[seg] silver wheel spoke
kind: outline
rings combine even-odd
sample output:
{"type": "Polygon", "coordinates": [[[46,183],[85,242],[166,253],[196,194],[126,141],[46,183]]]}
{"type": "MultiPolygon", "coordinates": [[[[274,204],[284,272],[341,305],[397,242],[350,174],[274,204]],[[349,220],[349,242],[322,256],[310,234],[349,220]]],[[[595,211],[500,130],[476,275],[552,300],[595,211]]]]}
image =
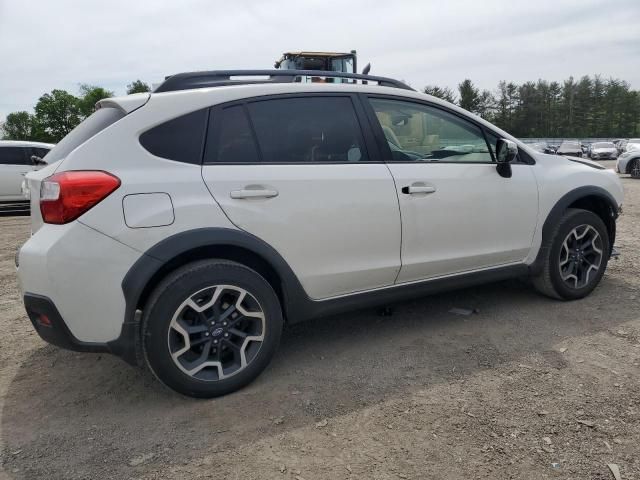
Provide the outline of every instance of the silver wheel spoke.
{"type": "Polygon", "coordinates": [[[573,228],[565,238],[561,247],[558,261],[558,265],[561,279],[572,288],[578,289],[587,286],[594,276],[594,272],[598,271],[602,262],[603,256],[602,240],[597,230],[592,225],[584,224],[573,228]]]}
{"type": "Polygon", "coordinates": [[[265,327],[265,316],[259,303],[250,293],[239,287],[231,285],[215,285],[194,293],[181,304],[173,315],[168,332],[168,345],[171,356],[176,366],[186,374],[205,381],[215,381],[234,375],[246,367],[258,352],[264,339],[265,327]]]}

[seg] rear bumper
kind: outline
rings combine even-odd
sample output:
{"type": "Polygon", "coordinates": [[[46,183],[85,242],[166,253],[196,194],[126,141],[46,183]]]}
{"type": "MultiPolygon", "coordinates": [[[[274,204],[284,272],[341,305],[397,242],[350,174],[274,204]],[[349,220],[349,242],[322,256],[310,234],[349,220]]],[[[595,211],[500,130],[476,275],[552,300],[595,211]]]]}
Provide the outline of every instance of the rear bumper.
{"type": "Polygon", "coordinates": [[[48,297],[31,293],[25,293],[23,298],[26,311],[35,330],[43,340],[58,347],[69,350],[81,352],[110,353],[119,356],[132,365],[136,365],[138,361],[139,338],[138,321],[124,324],[120,336],[115,340],[105,343],[84,342],[77,339],[70,330],[53,302],[48,297]]]}
{"type": "Polygon", "coordinates": [[[48,297],[30,293],[24,293],[24,302],[25,308],[34,328],[41,338],[47,342],[62,348],[75,351],[94,352],[109,352],[107,344],[84,342],[80,341],[72,334],[52,301],[48,297]]]}

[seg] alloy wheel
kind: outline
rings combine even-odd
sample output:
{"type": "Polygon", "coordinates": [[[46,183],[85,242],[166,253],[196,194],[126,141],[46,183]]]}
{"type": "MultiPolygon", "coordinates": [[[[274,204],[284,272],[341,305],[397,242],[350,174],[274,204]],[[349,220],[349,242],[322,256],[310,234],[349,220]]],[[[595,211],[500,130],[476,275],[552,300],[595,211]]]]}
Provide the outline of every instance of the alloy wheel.
{"type": "Polygon", "coordinates": [[[630,173],[632,178],[640,178],[640,162],[639,160],[635,160],[632,165],[630,173]]]}
{"type": "Polygon", "coordinates": [[[600,268],[603,258],[603,243],[599,233],[593,226],[586,224],[582,224],[572,229],[566,237],[560,250],[559,267],[561,279],[570,287],[574,289],[579,289],[586,286],[600,268]]]}
{"type": "Polygon", "coordinates": [[[178,307],[173,316],[168,331],[168,345],[171,356],[178,368],[188,375],[197,379],[207,381],[216,381],[235,375],[247,367],[255,357],[260,349],[265,335],[265,317],[264,312],[258,301],[245,289],[231,285],[215,285],[203,289],[190,296],[178,307]]]}

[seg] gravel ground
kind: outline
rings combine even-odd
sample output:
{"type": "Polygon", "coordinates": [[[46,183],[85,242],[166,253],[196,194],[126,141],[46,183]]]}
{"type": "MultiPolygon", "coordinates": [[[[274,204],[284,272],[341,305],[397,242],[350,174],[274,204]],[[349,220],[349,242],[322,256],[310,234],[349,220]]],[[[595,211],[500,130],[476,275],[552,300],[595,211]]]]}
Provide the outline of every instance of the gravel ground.
{"type": "Polygon", "coordinates": [[[523,281],[503,282],[426,298],[399,305],[389,318],[367,311],[295,325],[286,330],[279,353],[268,370],[246,389],[223,398],[207,401],[188,399],[163,388],[148,374],[108,355],[72,353],[47,345],[33,332],[21,305],[13,262],[14,252],[29,234],[28,218],[0,218],[0,374],[0,477],[11,479],[168,479],[172,478],[279,479],[392,479],[545,478],[614,479],[607,464],[617,464],[623,479],[640,479],[640,286],[638,242],[640,235],[640,181],[623,178],[627,196],[616,245],[622,255],[611,263],[599,288],[587,299],[566,304],[539,296],[523,281]],[[464,317],[448,312],[454,307],[477,308],[479,313],[464,317]]]}

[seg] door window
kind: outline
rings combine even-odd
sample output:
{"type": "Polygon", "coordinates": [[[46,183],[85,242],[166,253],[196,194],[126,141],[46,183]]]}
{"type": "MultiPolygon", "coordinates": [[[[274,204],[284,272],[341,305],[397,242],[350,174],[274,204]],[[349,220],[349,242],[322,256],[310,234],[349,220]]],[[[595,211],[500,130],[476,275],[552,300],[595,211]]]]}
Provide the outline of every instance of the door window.
{"type": "Polygon", "coordinates": [[[0,165],[29,165],[30,163],[25,152],[24,147],[0,147],[0,165]]]}
{"type": "Polygon", "coordinates": [[[248,104],[248,108],[260,148],[263,162],[268,163],[343,163],[368,161],[368,157],[365,149],[361,131],[351,99],[347,97],[305,97],[303,98],[286,98],[253,102],[248,104]]]}
{"type": "MultiPolygon", "coordinates": [[[[256,163],[260,161],[259,154],[253,133],[245,109],[243,105],[237,105],[222,109],[218,115],[219,118],[210,120],[210,129],[215,129],[214,125],[219,124],[219,135],[217,141],[207,142],[207,146],[205,154],[205,163],[256,163]]],[[[216,115],[214,110],[211,115],[216,115]]]]}
{"type": "Polygon", "coordinates": [[[373,108],[391,152],[392,160],[401,162],[422,161],[473,163],[491,163],[493,159],[481,128],[455,115],[431,106],[405,101],[371,98],[370,102],[373,108]]]}

